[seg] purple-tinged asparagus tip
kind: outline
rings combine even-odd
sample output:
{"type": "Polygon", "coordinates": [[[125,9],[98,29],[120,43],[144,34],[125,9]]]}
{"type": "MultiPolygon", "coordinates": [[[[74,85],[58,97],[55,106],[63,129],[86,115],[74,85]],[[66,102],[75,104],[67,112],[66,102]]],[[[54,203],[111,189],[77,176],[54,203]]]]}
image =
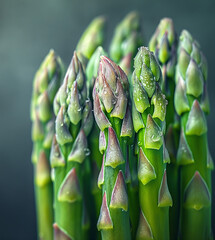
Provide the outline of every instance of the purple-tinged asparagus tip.
{"type": "Polygon", "coordinates": [[[166,172],[166,168],[164,171],[163,177],[159,191],[158,200],[158,207],[167,207],[172,206],[173,202],[172,203],[172,198],[168,188],[166,172]]]}
{"type": "Polygon", "coordinates": [[[120,136],[123,137],[132,137],[133,133],[133,124],[131,114],[130,108],[127,104],[127,108],[125,116],[122,123],[121,132],[120,136]]]}
{"type": "Polygon", "coordinates": [[[81,129],[74,143],[71,151],[68,157],[68,161],[72,161],[76,162],[81,163],[83,162],[87,155],[89,155],[87,151],[88,151],[87,138],[85,134],[83,129],[81,129]]]}
{"type": "Polygon", "coordinates": [[[100,131],[99,140],[99,150],[102,155],[106,149],[107,145],[105,137],[104,131],[100,131]]]}
{"type": "Polygon", "coordinates": [[[54,240],[72,240],[69,236],[60,229],[56,223],[53,224],[54,232],[54,240]]]}
{"type": "Polygon", "coordinates": [[[114,188],[112,192],[110,204],[110,208],[120,208],[127,212],[128,208],[128,198],[126,190],[126,187],[122,171],[120,170],[117,177],[114,188]]]}
{"type": "Polygon", "coordinates": [[[101,190],[101,188],[104,182],[104,167],[105,155],[103,155],[103,159],[101,168],[98,178],[98,186],[101,190]]]}
{"type": "Polygon", "coordinates": [[[115,168],[119,165],[124,163],[125,161],[123,157],[121,149],[115,132],[113,128],[111,127],[109,127],[108,130],[108,143],[106,155],[106,159],[105,166],[110,166],[113,168],[115,168]]]}
{"type": "Polygon", "coordinates": [[[155,170],[153,166],[145,155],[142,149],[143,148],[140,148],[139,152],[139,156],[138,173],[138,178],[141,182],[144,186],[145,185],[151,181],[155,179],[156,179],[156,175],[155,170]]]}
{"type": "Polygon", "coordinates": [[[136,240],[140,240],[145,239],[152,240],[154,239],[151,228],[147,220],[142,211],[140,213],[139,225],[137,231],[136,240]]]}
{"type": "Polygon", "coordinates": [[[72,203],[77,201],[81,199],[81,192],[78,177],[76,173],[76,169],[74,168],[72,168],[65,178],[61,185],[59,189],[58,196],[58,200],[62,202],[68,202],[72,203]]]}
{"type": "Polygon", "coordinates": [[[97,227],[99,231],[102,230],[114,229],[113,228],[113,223],[111,218],[109,209],[107,205],[106,192],[105,192],[103,196],[102,205],[100,211],[100,215],[98,220],[97,227]]]}
{"type": "Polygon", "coordinates": [[[59,145],[57,142],[56,137],[56,135],[54,135],[52,143],[51,151],[50,156],[51,167],[53,168],[56,167],[60,167],[65,166],[65,161],[62,153],[61,152],[59,145]]]}
{"type": "Polygon", "coordinates": [[[198,171],[196,171],[190,182],[188,184],[185,190],[184,195],[184,207],[186,208],[190,208],[195,210],[199,210],[205,207],[209,207],[211,204],[211,197],[207,184],[198,171]]]}
{"type": "Polygon", "coordinates": [[[101,108],[101,106],[98,94],[96,92],[94,100],[94,113],[95,119],[101,131],[104,131],[104,129],[110,126],[111,126],[111,124],[105,115],[101,108]]]}

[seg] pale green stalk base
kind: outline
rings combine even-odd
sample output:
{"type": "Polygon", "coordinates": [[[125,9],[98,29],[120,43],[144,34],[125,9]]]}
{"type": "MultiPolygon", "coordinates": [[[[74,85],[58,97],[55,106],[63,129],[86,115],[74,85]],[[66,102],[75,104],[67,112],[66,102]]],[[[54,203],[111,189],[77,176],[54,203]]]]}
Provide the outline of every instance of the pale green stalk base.
{"type": "Polygon", "coordinates": [[[53,226],[52,228],[53,222],[53,217],[54,219],[53,212],[53,205],[52,207],[53,197],[52,183],[50,180],[50,182],[46,184],[43,186],[39,186],[35,183],[36,206],[37,210],[37,215],[38,235],[38,239],[43,240],[52,240],[53,238],[53,226]]]}

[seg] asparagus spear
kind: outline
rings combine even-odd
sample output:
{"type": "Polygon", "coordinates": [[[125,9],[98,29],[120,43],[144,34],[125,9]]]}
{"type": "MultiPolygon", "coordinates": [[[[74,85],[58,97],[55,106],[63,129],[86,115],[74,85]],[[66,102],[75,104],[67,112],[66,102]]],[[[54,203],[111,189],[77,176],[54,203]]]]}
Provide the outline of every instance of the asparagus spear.
{"type": "Polygon", "coordinates": [[[53,197],[52,184],[50,174],[49,158],[52,139],[54,134],[54,117],[52,104],[56,93],[60,85],[63,73],[63,67],[60,58],[56,56],[53,50],[51,50],[41,65],[34,78],[32,99],[31,106],[31,118],[33,123],[32,130],[33,149],[32,156],[32,161],[34,165],[35,173],[35,188],[37,212],[38,230],[38,238],[40,239],[53,240],[53,230],[52,226],[53,222],[53,197]]]}
{"type": "Polygon", "coordinates": [[[141,47],[136,56],[134,62],[134,70],[132,78],[133,86],[132,93],[132,98],[133,102],[132,107],[132,113],[134,128],[137,134],[138,140],[139,159],[138,166],[139,191],[140,199],[140,208],[141,208],[138,228],[137,233],[137,239],[150,239],[169,240],[169,206],[172,206],[172,199],[168,189],[166,170],[166,162],[169,160],[167,156],[167,151],[163,144],[163,133],[165,130],[165,119],[167,102],[164,95],[161,91],[159,84],[161,81],[162,77],[160,68],[154,56],[154,54],[144,47],[141,47]]]}
{"type": "Polygon", "coordinates": [[[129,53],[121,59],[119,63],[119,65],[124,72],[125,72],[128,77],[129,82],[131,80],[129,79],[133,69],[131,68],[133,68],[132,63],[133,59],[132,58],[132,53],[129,53]]]}
{"type": "MultiPolygon", "coordinates": [[[[120,67],[121,67],[128,77],[129,84],[131,82],[131,77],[133,69],[133,59],[137,52],[139,47],[142,45],[142,39],[140,18],[137,12],[131,12],[120,22],[116,28],[110,47],[110,55],[113,60],[118,63],[120,67]]],[[[137,173],[137,165],[136,167],[137,160],[137,156],[134,152],[134,147],[135,135],[134,133],[132,137],[128,142],[127,146],[128,158],[129,166],[131,174],[131,179],[127,185],[128,189],[128,195],[130,211],[129,212],[131,223],[131,228],[132,238],[135,238],[138,224],[139,208],[138,184],[137,173]]],[[[131,93],[132,84],[128,87],[131,93]]]]}
{"type": "Polygon", "coordinates": [[[79,54],[79,51],[83,56],[89,60],[92,55],[96,49],[97,47],[102,45],[104,40],[104,35],[105,25],[106,21],[104,17],[100,16],[93,20],[85,31],[82,35],[77,45],[76,50],[79,54]]]}
{"type": "Polygon", "coordinates": [[[161,67],[163,78],[162,77],[161,89],[165,94],[168,100],[166,120],[167,127],[174,122],[174,87],[175,89],[174,77],[175,73],[176,57],[177,39],[172,19],[165,18],[160,21],[158,26],[149,43],[149,49],[154,52],[157,59],[161,67]]]}
{"type": "Polygon", "coordinates": [[[132,135],[132,127],[131,114],[129,102],[128,81],[124,72],[116,64],[106,57],[102,56],[101,59],[97,78],[95,83],[93,95],[94,101],[94,114],[97,124],[101,131],[100,133],[99,146],[100,150],[103,154],[103,161],[98,180],[98,186],[102,188],[103,196],[99,219],[97,225],[98,230],[101,231],[102,237],[103,240],[108,239],[131,239],[130,227],[129,222],[128,203],[127,188],[125,183],[129,180],[129,171],[128,164],[126,164],[127,158],[126,144],[128,140],[132,135]]]}
{"type": "Polygon", "coordinates": [[[61,235],[65,236],[69,239],[87,239],[86,229],[88,226],[86,215],[87,216],[84,199],[87,198],[84,194],[84,176],[89,174],[89,162],[86,158],[89,153],[87,143],[87,137],[91,129],[93,123],[91,103],[87,96],[85,76],[82,65],[77,56],[75,51],[73,57],[66,74],[63,82],[55,98],[54,105],[54,109],[56,117],[56,123],[55,125],[56,135],[53,141],[51,153],[51,166],[54,171],[53,177],[54,183],[55,207],[55,239],[58,240],[62,239],[61,235]]]}
{"type": "MultiPolygon", "coordinates": [[[[106,21],[104,17],[96,17],[90,24],[83,34],[76,47],[77,53],[80,60],[84,69],[86,68],[87,88],[87,94],[88,98],[92,100],[92,91],[94,84],[95,79],[97,74],[100,56],[104,54],[104,49],[99,45],[102,45],[104,40],[104,32],[105,26],[106,21]]],[[[97,176],[100,168],[102,160],[102,156],[99,151],[99,145],[98,141],[99,135],[99,130],[97,126],[93,120],[93,126],[91,132],[88,137],[89,147],[91,153],[90,156],[90,164],[91,172],[88,178],[93,180],[87,182],[91,184],[88,189],[92,190],[89,193],[91,197],[93,193],[94,201],[87,201],[92,206],[89,206],[91,226],[92,234],[90,235],[95,235],[96,229],[96,220],[99,215],[100,206],[101,198],[101,192],[96,183],[97,176]]],[[[88,200],[90,200],[88,195],[88,200]]]]}
{"type": "MultiPolygon", "coordinates": [[[[90,153],[90,162],[92,171],[91,184],[91,189],[94,201],[91,204],[91,208],[90,206],[91,211],[93,232],[94,238],[95,238],[96,233],[100,238],[100,233],[98,233],[96,226],[96,222],[99,216],[100,211],[100,207],[102,199],[102,194],[101,190],[98,186],[97,184],[97,180],[101,166],[102,162],[102,155],[99,151],[99,129],[94,120],[93,122],[93,126],[88,138],[90,153]],[[93,205],[95,205],[94,207],[93,209],[93,205]]],[[[105,55],[107,55],[101,46],[99,46],[93,54],[89,61],[87,65],[86,71],[88,96],[92,101],[92,94],[93,88],[97,74],[100,60],[100,56],[105,55]]]]}
{"type": "Polygon", "coordinates": [[[179,171],[178,166],[176,163],[176,154],[178,145],[180,130],[179,132],[178,124],[175,122],[176,116],[174,108],[174,98],[175,82],[174,80],[175,76],[176,54],[177,43],[177,39],[172,19],[164,18],[160,22],[149,43],[149,49],[154,52],[157,59],[161,67],[163,79],[161,86],[162,91],[164,92],[168,101],[166,119],[167,133],[165,137],[166,144],[170,157],[170,164],[167,165],[168,185],[174,204],[172,208],[170,208],[170,239],[177,239],[178,234],[179,216],[179,171]]]}
{"type": "Polygon", "coordinates": [[[88,95],[92,100],[92,93],[96,77],[97,77],[98,70],[99,66],[100,58],[102,55],[104,56],[108,55],[107,54],[102,47],[103,46],[98,46],[93,54],[90,59],[87,65],[86,71],[87,81],[87,85],[88,95]]]}
{"type": "Polygon", "coordinates": [[[131,12],[119,23],[115,30],[115,31],[110,47],[110,55],[111,59],[117,63],[119,63],[122,59],[122,58],[131,53],[132,55],[132,60],[136,54],[139,46],[140,47],[142,43],[141,31],[140,22],[139,16],[137,12],[131,12]]]}
{"type": "MultiPolygon", "coordinates": [[[[127,184],[128,192],[129,210],[130,209],[129,213],[131,225],[131,233],[132,239],[136,239],[136,233],[138,225],[140,208],[139,205],[139,189],[138,184],[137,169],[137,165],[138,157],[135,151],[135,145],[134,143],[137,137],[135,133],[134,131],[134,133],[127,143],[128,163],[129,163],[130,175],[130,180],[127,184]]],[[[129,83],[131,83],[132,70],[132,64],[133,60],[132,58],[132,54],[129,54],[124,57],[123,58],[119,64],[120,68],[121,67],[128,77],[129,83]]],[[[130,99],[132,96],[132,84],[129,85],[130,99]]]]}
{"type": "Polygon", "coordinates": [[[211,172],[213,165],[208,149],[207,134],[207,124],[205,114],[209,113],[209,104],[207,92],[207,63],[198,43],[196,42],[188,31],[183,30],[180,36],[180,39],[178,51],[178,61],[176,71],[175,107],[178,114],[181,118],[181,133],[179,147],[177,154],[177,161],[181,168],[181,202],[179,239],[195,239],[199,240],[208,239],[212,239],[211,222],[211,172]]]}

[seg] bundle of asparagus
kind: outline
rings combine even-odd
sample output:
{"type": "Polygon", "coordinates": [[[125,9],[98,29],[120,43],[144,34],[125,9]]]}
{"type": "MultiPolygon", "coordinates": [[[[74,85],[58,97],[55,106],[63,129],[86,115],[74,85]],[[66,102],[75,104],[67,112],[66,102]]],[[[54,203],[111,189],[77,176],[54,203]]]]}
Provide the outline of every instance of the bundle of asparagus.
{"type": "Polygon", "coordinates": [[[35,190],[38,225],[38,239],[73,240],[98,239],[109,240],[123,239],[154,240],[195,239],[200,240],[213,239],[211,224],[211,172],[213,165],[207,142],[207,124],[205,115],[209,113],[209,104],[207,90],[207,64],[199,45],[187,31],[183,30],[178,40],[171,18],[162,19],[149,43],[149,48],[142,46],[141,24],[139,16],[135,11],[125,17],[116,27],[110,46],[110,59],[103,47],[105,21],[104,17],[98,17],[91,22],[79,41],[65,76],[62,62],[52,49],[41,65],[34,79],[31,108],[33,151],[32,156],[35,172],[35,190]]]}

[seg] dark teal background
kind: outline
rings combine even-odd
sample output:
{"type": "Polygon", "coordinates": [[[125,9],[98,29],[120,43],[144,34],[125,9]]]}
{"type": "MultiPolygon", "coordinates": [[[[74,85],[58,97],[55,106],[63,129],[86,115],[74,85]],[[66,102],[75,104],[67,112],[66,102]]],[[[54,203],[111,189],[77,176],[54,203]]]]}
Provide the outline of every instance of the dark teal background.
{"type": "Polygon", "coordinates": [[[27,240],[36,239],[36,228],[33,185],[33,170],[31,162],[31,124],[29,115],[32,81],[34,74],[51,47],[62,57],[66,65],[68,65],[79,37],[90,21],[96,16],[102,14],[106,15],[109,21],[106,40],[106,46],[108,46],[113,28],[123,17],[127,13],[132,10],[137,10],[141,13],[144,33],[147,45],[149,38],[154,31],[160,19],[167,16],[173,18],[178,35],[184,27],[189,30],[200,43],[209,63],[209,90],[211,105],[211,113],[208,119],[208,132],[209,144],[212,154],[215,160],[215,59],[215,0],[210,0],[183,0],[179,1],[169,0],[138,0],[128,1],[118,0],[57,0],[0,0],[0,239],[14,239],[27,240]]]}

